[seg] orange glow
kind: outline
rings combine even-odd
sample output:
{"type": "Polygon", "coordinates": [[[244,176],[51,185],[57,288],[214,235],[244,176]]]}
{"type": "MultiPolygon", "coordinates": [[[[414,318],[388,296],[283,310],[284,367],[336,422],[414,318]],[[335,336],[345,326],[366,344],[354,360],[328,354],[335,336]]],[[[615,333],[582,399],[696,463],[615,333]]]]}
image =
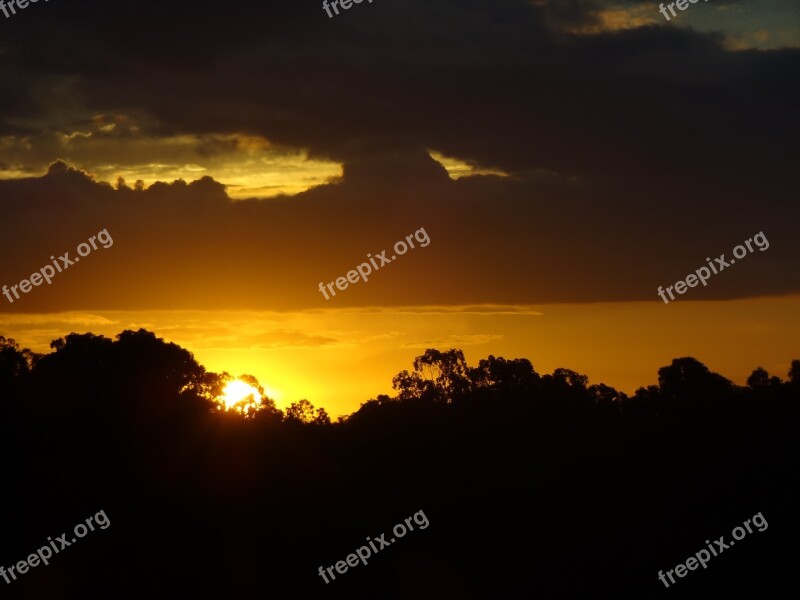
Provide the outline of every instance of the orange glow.
{"type": "MultiPolygon", "coordinates": [[[[631,395],[637,387],[657,384],[657,370],[677,357],[692,356],[741,386],[758,365],[784,379],[792,359],[799,358],[795,341],[800,338],[800,296],[682,303],[666,306],[661,301],[523,306],[377,308],[285,312],[249,311],[109,311],[0,315],[0,332],[39,353],[49,353],[51,340],[69,333],[90,331],[112,338],[124,329],[146,328],[192,352],[199,363],[212,372],[248,373],[268,385],[258,384],[281,410],[304,397],[334,417],[355,412],[361,403],[380,394],[393,394],[391,379],[428,348],[462,348],[471,367],[490,354],[510,358],[529,357],[538,373],[549,373],[562,366],[589,376],[591,383],[603,382],[631,395]]],[[[223,394],[236,406],[234,391],[246,389],[245,398],[254,392],[245,382],[235,379],[231,394],[223,394]]]]}

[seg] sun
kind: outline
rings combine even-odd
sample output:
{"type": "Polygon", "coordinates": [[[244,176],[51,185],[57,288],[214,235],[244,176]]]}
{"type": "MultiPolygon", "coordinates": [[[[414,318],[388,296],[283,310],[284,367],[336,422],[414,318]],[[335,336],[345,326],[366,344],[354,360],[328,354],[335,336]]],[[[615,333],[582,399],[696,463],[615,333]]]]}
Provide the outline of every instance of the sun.
{"type": "Polygon", "coordinates": [[[217,399],[226,409],[244,413],[250,407],[259,408],[262,399],[261,395],[257,388],[241,380],[232,380],[225,385],[222,395],[217,399]]]}

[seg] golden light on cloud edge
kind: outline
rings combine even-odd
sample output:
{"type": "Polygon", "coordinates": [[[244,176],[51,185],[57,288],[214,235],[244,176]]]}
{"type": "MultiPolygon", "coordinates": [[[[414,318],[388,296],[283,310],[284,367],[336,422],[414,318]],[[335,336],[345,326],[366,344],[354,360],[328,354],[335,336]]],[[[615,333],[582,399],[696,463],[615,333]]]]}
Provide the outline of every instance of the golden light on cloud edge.
{"type": "Polygon", "coordinates": [[[485,175],[508,176],[505,172],[494,169],[483,169],[472,165],[457,158],[446,156],[439,152],[434,150],[428,149],[427,151],[431,157],[442,165],[447,171],[451,179],[459,179],[463,177],[478,175],[485,175]]]}
{"type": "Polygon", "coordinates": [[[176,180],[193,181],[208,175],[225,186],[231,199],[263,198],[281,195],[293,195],[342,177],[342,165],[336,162],[310,158],[306,150],[275,146],[264,138],[245,134],[180,135],[158,138],[142,134],[137,126],[128,125],[125,131],[114,122],[96,117],[87,126],[88,131],[48,132],[35,139],[11,135],[0,138],[0,154],[15,158],[1,163],[0,179],[14,179],[44,176],[52,162],[60,160],[93,176],[94,180],[115,185],[120,177],[130,186],[140,180],[145,188],[157,182],[171,183],[176,180]]]}

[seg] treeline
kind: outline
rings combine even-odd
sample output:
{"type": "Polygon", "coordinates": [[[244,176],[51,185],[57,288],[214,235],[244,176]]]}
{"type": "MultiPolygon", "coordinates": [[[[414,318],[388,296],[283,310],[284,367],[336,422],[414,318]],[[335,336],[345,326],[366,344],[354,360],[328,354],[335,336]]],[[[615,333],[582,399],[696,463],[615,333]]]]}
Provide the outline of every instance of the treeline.
{"type": "Polygon", "coordinates": [[[460,350],[428,350],[392,380],[396,394],[367,400],[357,411],[332,423],[324,411],[303,400],[281,411],[265,396],[260,409],[244,414],[223,411],[216,401],[231,376],[207,372],[188,351],[142,330],[121,332],[114,340],[90,334],[73,334],[52,342],[52,352],[40,356],[0,337],[0,451],[3,457],[0,504],[0,564],[10,566],[87,515],[104,509],[113,525],[9,586],[0,580],[0,588],[20,597],[128,597],[152,595],[241,598],[492,598],[655,597],[664,592],[656,571],[669,568],[758,511],[769,521],[769,531],[739,545],[704,571],[678,582],[682,596],[773,597],[792,573],[797,520],[798,418],[800,414],[800,360],[791,361],[785,381],[757,368],[743,387],[734,384],[693,358],[678,358],[658,371],[657,385],[640,388],[631,397],[565,368],[539,375],[529,360],[489,356],[470,368],[460,350]],[[422,508],[431,526],[383,551],[373,562],[326,585],[317,571],[422,508]]]}
{"type": "MultiPolygon", "coordinates": [[[[447,404],[457,406],[528,403],[555,414],[612,411],[659,415],[721,408],[726,401],[787,398],[797,393],[800,382],[800,360],[792,360],[786,382],[759,367],[754,370],[744,387],[738,386],[691,357],[679,358],[658,371],[658,385],[640,388],[631,397],[604,384],[589,384],[588,377],[562,367],[550,374],[540,375],[528,359],[507,359],[491,356],[481,360],[476,368],[467,366],[462,350],[427,350],[413,361],[413,371],[404,370],[393,378],[394,396],[381,395],[362,404],[354,414],[339,418],[338,424],[369,417],[396,402],[447,404]]],[[[54,352],[43,355],[19,347],[14,340],[0,336],[0,400],[5,410],[30,406],[51,416],[73,410],[143,414],[153,420],[224,411],[216,401],[231,376],[209,372],[194,359],[192,353],[143,330],[121,332],[115,340],[91,334],[72,334],[51,343],[54,352]]],[[[240,416],[268,423],[332,424],[326,411],[303,399],[280,411],[254,378],[246,375],[243,379],[258,389],[262,397],[261,406],[240,416]]]]}

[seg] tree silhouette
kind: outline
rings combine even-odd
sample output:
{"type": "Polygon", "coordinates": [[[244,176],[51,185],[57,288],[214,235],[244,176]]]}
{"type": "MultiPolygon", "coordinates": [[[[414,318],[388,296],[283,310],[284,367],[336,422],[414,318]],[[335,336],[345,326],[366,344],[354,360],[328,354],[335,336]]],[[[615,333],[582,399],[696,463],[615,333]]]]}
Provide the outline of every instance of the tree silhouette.
{"type": "MultiPolygon", "coordinates": [[[[22,597],[44,597],[63,587],[66,575],[74,597],[100,597],[122,581],[140,596],[155,586],[178,597],[255,597],[265,591],[275,597],[371,599],[379,588],[383,598],[589,597],[612,594],[637,598],[653,596],[655,570],[686,554],[686,547],[710,530],[724,532],[758,510],[788,531],[795,508],[794,474],[800,453],[795,430],[800,414],[800,361],[793,360],[785,383],[756,367],[745,388],[737,386],[689,356],[658,369],[658,384],[639,388],[632,397],[565,367],[540,376],[528,359],[488,356],[470,368],[461,351],[428,349],[394,379],[395,396],[379,395],[332,424],[327,412],[303,398],[281,412],[252,375],[239,378],[262,393],[262,404],[248,415],[221,410],[216,400],[232,376],[207,372],[187,350],[141,330],[121,332],[116,338],[74,333],[54,341],[42,357],[0,337],[0,452],[11,458],[3,466],[2,509],[15,517],[1,523],[0,565],[10,565],[79,516],[102,507],[112,519],[114,536],[86,538],[70,563],[33,571],[19,581],[22,597]],[[358,572],[327,584],[314,574],[317,565],[334,565],[350,542],[383,531],[420,506],[430,518],[432,539],[422,534],[358,572]],[[536,555],[537,569],[530,569],[530,553],[481,553],[486,547],[509,547],[524,538],[536,555]],[[607,567],[620,560],[650,581],[607,567]]],[[[749,567],[771,577],[759,577],[747,597],[781,597],[757,587],[792,569],[792,556],[775,536],[762,538],[757,552],[747,557],[749,567]]],[[[743,579],[723,562],[708,570],[711,589],[742,598],[743,579]]]]}
{"type": "Polygon", "coordinates": [[[461,350],[452,349],[444,352],[434,349],[427,349],[423,355],[417,357],[413,362],[414,372],[403,371],[393,379],[393,386],[399,393],[399,397],[404,400],[415,399],[429,399],[437,402],[448,403],[455,401],[465,396],[471,390],[471,383],[465,359],[461,350]]]}
{"type": "Polygon", "coordinates": [[[792,385],[800,386],[800,360],[793,360],[790,369],[788,373],[789,381],[792,385]]]}
{"type": "Polygon", "coordinates": [[[469,377],[472,383],[472,390],[491,390],[493,398],[508,397],[521,397],[531,394],[540,380],[540,376],[536,372],[528,359],[518,359],[508,360],[491,355],[486,359],[481,359],[477,367],[469,370],[469,377]]]}
{"type": "Polygon", "coordinates": [[[299,401],[291,404],[285,411],[285,421],[302,424],[328,425],[332,422],[324,408],[316,409],[313,404],[306,399],[302,399],[299,401]]]}
{"type": "Polygon", "coordinates": [[[21,349],[14,340],[0,336],[0,398],[9,397],[12,391],[12,385],[27,375],[32,369],[40,356],[27,349],[21,349]]]}
{"type": "Polygon", "coordinates": [[[782,382],[777,376],[770,377],[768,372],[759,366],[747,379],[747,385],[754,390],[762,389],[770,386],[779,387],[782,382]]]}

